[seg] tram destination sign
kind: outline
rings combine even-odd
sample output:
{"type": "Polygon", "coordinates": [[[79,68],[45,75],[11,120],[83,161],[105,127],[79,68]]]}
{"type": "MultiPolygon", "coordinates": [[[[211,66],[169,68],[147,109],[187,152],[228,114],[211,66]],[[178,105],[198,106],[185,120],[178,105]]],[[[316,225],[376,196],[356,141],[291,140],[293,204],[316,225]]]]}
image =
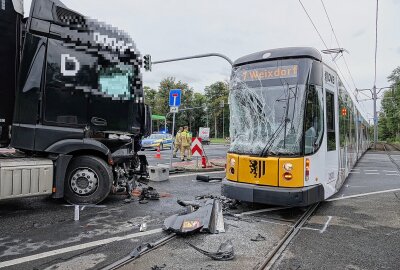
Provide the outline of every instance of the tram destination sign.
{"type": "Polygon", "coordinates": [[[247,81],[266,80],[271,79],[286,78],[290,78],[297,77],[298,73],[298,65],[287,65],[289,66],[271,67],[260,68],[248,70],[243,70],[242,73],[241,77],[243,81],[247,81]]]}

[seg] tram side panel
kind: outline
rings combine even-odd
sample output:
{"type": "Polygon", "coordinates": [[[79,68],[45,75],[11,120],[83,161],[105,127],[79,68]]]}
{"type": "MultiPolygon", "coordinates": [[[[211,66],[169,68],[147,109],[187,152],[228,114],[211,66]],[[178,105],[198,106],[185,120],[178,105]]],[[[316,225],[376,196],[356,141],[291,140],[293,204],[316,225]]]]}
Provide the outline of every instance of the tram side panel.
{"type": "Polygon", "coordinates": [[[338,84],[338,77],[335,71],[324,65],[323,74],[324,101],[325,103],[325,129],[326,143],[325,154],[326,152],[325,161],[325,173],[323,181],[325,193],[325,199],[330,197],[336,193],[337,189],[339,166],[339,146],[338,141],[339,137],[338,116],[338,90],[337,92],[338,84]]]}

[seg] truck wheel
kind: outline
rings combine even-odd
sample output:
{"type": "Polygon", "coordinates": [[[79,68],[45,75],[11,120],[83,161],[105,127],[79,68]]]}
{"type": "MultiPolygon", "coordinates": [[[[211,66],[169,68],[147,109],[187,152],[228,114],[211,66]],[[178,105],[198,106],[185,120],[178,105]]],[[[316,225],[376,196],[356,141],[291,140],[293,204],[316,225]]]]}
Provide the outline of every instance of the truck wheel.
{"type": "Polygon", "coordinates": [[[64,197],[66,201],[72,204],[97,204],[104,200],[110,192],[112,184],[113,178],[111,167],[103,160],[94,156],[78,156],[73,158],[68,167],[65,180],[64,193],[64,197]]]}

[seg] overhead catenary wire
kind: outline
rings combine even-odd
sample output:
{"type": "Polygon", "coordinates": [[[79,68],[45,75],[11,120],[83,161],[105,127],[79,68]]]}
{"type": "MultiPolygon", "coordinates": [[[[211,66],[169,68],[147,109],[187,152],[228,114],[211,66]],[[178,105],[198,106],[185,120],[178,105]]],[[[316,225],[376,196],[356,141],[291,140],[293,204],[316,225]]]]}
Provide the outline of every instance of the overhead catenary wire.
{"type": "MultiPolygon", "coordinates": [[[[299,2],[301,5],[303,9],[313,26],[319,37],[324,45],[326,49],[326,50],[330,50],[329,49],[321,34],[320,33],[311,17],[307,11],[301,0],[299,0],[299,2]]],[[[347,86],[351,89],[351,86],[350,85],[345,78],[345,77],[342,72],[340,68],[337,64],[332,55],[331,56],[332,60],[335,65],[337,69],[337,70],[343,79],[347,86]]]]}
{"type": "MultiPolygon", "coordinates": [[[[324,0],[321,0],[321,3],[325,12],[327,18],[331,28],[333,34],[335,38],[337,44],[340,49],[341,47],[341,46],[339,42],[338,38],[334,30],[334,28],[329,16],[325,5],[323,1],[324,0]]],[[[344,62],[350,77],[352,82],[355,89],[357,89],[357,87],[355,83],[354,79],[351,72],[346,60],[345,55],[342,53],[343,60],[344,62]]]]}

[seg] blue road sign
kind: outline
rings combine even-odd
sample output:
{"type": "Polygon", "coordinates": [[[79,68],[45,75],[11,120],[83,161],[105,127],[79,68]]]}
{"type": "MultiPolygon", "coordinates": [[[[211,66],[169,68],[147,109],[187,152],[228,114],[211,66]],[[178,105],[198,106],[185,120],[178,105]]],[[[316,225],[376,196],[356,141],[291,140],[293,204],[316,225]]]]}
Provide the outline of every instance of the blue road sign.
{"type": "Polygon", "coordinates": [[[172,89],[170,90],[169,99],[169,106],[176,106],[176,107],[181,105],[181,89],[172,89]]]}

